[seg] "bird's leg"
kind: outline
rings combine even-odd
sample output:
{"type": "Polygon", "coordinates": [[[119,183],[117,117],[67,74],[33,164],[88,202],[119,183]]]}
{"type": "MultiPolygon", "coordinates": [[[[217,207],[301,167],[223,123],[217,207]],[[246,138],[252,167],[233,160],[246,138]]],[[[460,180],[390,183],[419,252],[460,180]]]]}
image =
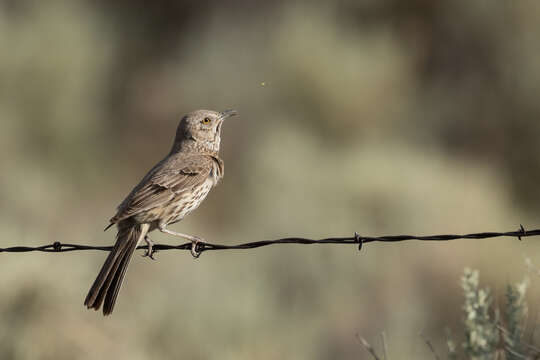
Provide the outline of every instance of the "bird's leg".
{"type": "Polygon", "coordinates": [[[143,257],[148,257],[153,260],[156,260],[153,255],[156,251],[153,248],[154,242],[147,236],[146,235],[144,239],[148,247],[143,257]]]}
{"type": "Polygon", "coordinates": [[[198,258],[200,256],[201,252],[197,251],[197,245],[201,243],[204,244],[204,240],[196,236],[180,233],[172,231],[168,229],[164,226],[159,226],[159,230],[164,233],[170,234],[171,235],[180,237],[188,240],[191,241],[192,245],[190,250],[192,255],[194,258],[198,258]]]}

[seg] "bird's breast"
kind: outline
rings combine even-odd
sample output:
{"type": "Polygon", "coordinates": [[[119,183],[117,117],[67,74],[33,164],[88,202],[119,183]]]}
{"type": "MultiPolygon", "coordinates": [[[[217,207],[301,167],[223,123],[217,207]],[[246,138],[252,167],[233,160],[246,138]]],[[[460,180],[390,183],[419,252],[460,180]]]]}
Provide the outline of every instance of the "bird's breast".
{"type": "Polygon", "coordinates": [[[214,181],[210,176],[206,181],[181,195],[171,201],[171,204],[167,208],[167,213],[164,217],[169,220],[165,221],[169,224],[182,220],[186,216],[197,208],[202,203],[214,185],[214,181]]]}
{"type": "Polygon", "coordinates": [[[224,165],[222,160],[216,157],[213,157],[212,167],[209,176],[213,182],[213,186],[218,185],[216,184],[220,181],[224,174],[224,165]]]}

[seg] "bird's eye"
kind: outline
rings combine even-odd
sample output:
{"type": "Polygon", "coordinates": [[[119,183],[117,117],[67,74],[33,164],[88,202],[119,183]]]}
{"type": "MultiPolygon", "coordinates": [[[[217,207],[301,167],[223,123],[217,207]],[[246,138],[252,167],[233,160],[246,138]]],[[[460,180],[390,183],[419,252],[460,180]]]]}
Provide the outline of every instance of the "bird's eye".
{"type": "Polygon", "coordinates": [[[207,117],[203,119],[202,122],[203,124],[207,124],[206,125],[211,123],[211,119],[207,117]]]}

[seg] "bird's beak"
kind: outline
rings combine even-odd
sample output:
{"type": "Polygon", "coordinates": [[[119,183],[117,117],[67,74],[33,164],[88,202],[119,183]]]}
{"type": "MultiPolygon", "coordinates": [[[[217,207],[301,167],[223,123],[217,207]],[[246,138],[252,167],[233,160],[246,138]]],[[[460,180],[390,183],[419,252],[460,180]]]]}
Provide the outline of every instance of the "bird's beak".
{"type": "Polygon", "coordinates": [[[221,115],[221,120],[223,120],[229,117],[237,115],[237,112],[238,111],[230,109],[232,110],[226,110],[220,113],[221,115]]]}

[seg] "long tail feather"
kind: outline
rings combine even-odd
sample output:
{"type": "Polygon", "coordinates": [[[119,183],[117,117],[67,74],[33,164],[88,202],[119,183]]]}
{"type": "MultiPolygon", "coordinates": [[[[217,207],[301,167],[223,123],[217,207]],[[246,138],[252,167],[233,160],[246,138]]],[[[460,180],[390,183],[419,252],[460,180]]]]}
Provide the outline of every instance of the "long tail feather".
{"type": "Polygon", "coordinates": [[[129,224],[125,225],[120,225],[115,246],[111,251],[89,291],[84,303],[87,308],[99,309],[103,302],[103,314],[107,315],[111,314],[129,264],[133,254],[137,246],[145,237],[149,229],[149,224],[129,224]]]}

